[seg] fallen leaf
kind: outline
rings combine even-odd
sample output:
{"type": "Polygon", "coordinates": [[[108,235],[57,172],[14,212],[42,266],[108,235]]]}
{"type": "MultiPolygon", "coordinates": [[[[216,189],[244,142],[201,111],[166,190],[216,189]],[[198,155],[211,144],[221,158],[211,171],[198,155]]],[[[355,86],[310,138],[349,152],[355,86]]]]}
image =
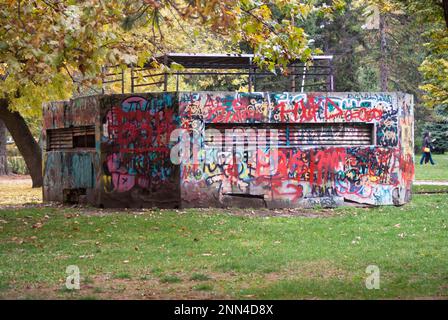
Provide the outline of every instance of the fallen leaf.
{"type": "Polygon", "coordinates": [[[40,222],[38,222],[31,227],[36,229],[39,228],[40,228],[44,225],[40,222]]]}
{"type": "Polygon", "coordinates": [[[82,255],[78,257],[81,259],[87,259],[92,258],[95,256],[92,254],[88,255],[82,255]]]}

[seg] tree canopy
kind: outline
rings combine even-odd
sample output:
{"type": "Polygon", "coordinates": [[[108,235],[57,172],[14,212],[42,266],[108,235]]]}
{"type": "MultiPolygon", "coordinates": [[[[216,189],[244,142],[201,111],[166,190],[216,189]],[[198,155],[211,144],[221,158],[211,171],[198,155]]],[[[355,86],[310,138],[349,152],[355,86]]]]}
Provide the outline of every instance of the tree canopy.
{"type": "MultiPolygon", "coordinates": [[[[0,115],[23,153],[27,153],[29,157],[40,158],[39,149],[25,122],[40,120],[41,106],[44,101],[67,99],[75,93],[96,92],[100,87],[104,66],[141,66],[157,55],[169,52],[249,52],[255,55],[254,62],[264,69],[288,71],[286,67],[291,60],[309,61],[312,54],[323,52],[335,55],[336,89],[350,91],[401,90],[417,95],[417,115],[425,115],[419,106],[422,100],[426,106],[448,108],[448,0],[237,0],[0,0],[0,115]],[[365,30],[363,25],[372,5],[380,9],[379,31],[365,30]],[[18,143],[25,129],[28,137],[18,143]],[[33,148],[26,151],[26,146],[32,144],[33,148]]],[[[37,167],[34,173],[38,177],[42,171],[37,167]]]]}
{"type": "Polygon", "coordinates": [[[303,19],[311,12],[318,11],[323,15],[329,14],[334,7],[342,7],[342,1],[334,0],[332,8],[326,5],[316,6],[316,1],[287,1],[283,0],[267,1],[243,0],[239,1],[227,0],[190,1],[168,0],[164,1],[148,0],[131,1],[113,0],[88,0],[84,1],[66,0],[61,1],[43,0],[18,1],[14,0],[0,0],[0,64],[0,73],[5,78],[0,89],[0,97],[8,97],[12,110],[19,110],[22,115],[31,115],[40,112],[40,105],[44,101],[68,98],[78,85],[91,85],[100,82],[101,67],[107,65],[141,65],[153,56],[166,50],[166,38],[173,38],[177,35],[163,33],[177,24],[201,25],[203,31],[225,36],[234,42],[243,41],[249,44],[256,56],[255,60],[261,66],[272,70],[286,65],[291,59],[308,59],[313,52],[309,49],[307,36],[302,28],[296,26],[292,21],[303,19]],[[278,20],[273,15],[273,11],[281,13],[282,19],[278,20]]]}
{"type": "Polygon", "coordinates": [[[415,21],[427,27],[424,31],[424,35],[429,39],[424,45],[428,51],[427,55],[419,69],[423,76],[424,80],[420,88],[424,91],[423,100],[427,106],[432,107],[443,105],[448,105],[448,0],[429,0],[425,1],[417,0],[368,0],[373,4],[377,5],[383,12],[394,12],[401,11],[414,18],[415,21]]]}

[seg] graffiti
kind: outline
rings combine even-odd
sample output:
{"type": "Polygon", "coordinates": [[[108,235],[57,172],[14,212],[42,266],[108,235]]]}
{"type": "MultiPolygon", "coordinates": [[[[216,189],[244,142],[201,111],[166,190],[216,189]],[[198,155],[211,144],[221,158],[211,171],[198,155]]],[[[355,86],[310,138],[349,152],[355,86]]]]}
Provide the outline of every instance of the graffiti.
{"type": "Polygon", "coordinates": [[[99,110],[97,100],[93,97],[84,97],[68,101],[60,101],[47,103],[43,107],[43,128],[48,129],[61,128],[75,126],[91,125],[95,123],[95,120],[99,113],[99,110]]]}
{"type": "MultiPolygon", "coordinates": [[[[404,154],[398,146],[403,146],[403,134],[408,147],[413,144],[410,132],[412,117],[401,117],[397,95],[380,93],[326,94],[257,93],[253,94],[203,93],[187,93],[181,95],[179,108],[184,128],[204,134],[207,124],[222,123],[295,123],[300,124],[317,123],[320,127],[291,130],[290,125],[279,129],[279,147],[274,149],[272,145],[248,150],[249,145],[243,143],[246,149],[224,148],[222,144],[204,144],[206,151],[202,154],[206,163],[195,166],[187,163],[181,167],[181,180],[199,186],[201,195],[207,194],[218,200],[223,194],[234,193],[253,195],[263,195],[265,200],[274,202],[278,201],[292,205],[333,205],[342,199],[371,204],[395,204],[404,201],[403,192],[393,191],[413,179],[413,160],[404,154]],[[331,146],[360,131],[367,132],[371,129],[324,127],[324,123],[372,123],[375,129],[370,132],[376,138],[369,145],[361,147],[341,146],[331,146]],[[314,141],[328,141],[329,146],[319,146],[314,141]],[[316,146],[305,148],[292,146],[299,144],[316,146]],[[326,199],[324,202],[312,199],[326,199]]],[[[246,132],[234,130],[233,141],[238,141],[246,132]]],[[[222,141],[233,139],[226,136],[222,141]]]]}
{"type": "Polygon", "coordinates": [[[196,117],[206,119],[211,123],[226,123],[237,122],[241,123],[248,122],[260,122],[267,116],[268,104],[265,100],[263,94],[238,93],[235,95],[225,94],[221,96],[209,93],[204,95],[190,94],[184,94],[180,100],[180,104],[183,109],[183,113],[187,118],[196,117]]]}
{"type": "Polygon", "coordinates": [[[347,122],[351,121],[368,122],[375,120],[377,121],[381,119],[383,115],[383,108],[379,105],[372,106],[372,103],[369,101],[360,101],[352,99],[343,99],[327,97],[325,100],[325,120],[337,120],[335,119],[343,120],[347,122]]]}
{"type": "MultiPolygon", "coordinates": [[[[182,117],[182,128],[192,128],[192,122],[215,123],[309,123],[336,122],[377,123],[377,145],[387,147],[398,146],[398,107],[391,95],[383,94],[348,94],[344,96],[334,94],[330,95],[322,94],[298,94],[284,93],[280,94],[272,93],[238,93],[234,94],[222,93],[183,93],[180,98],[180,113],[182,117]]],[[[197,123],[195,127],[201,127],[197,123]]]]}
{"type": "Polygon", "coordinates": [[[271,207],[322,206],[335,206],[347,201],[376,205],[400,205],[409,201],[414,173],[412,96],[399,93],[236,93],[226,92],[188,92],[175,94],[110,95],[76,99],[72,101],[51,103],[44,106],[44,130],[74,126],[95,125],[95,149],[88,151],[47,151],[44,157],[44,197],[48,200],[60,200],[62,190],[72,189],[101,205],[135,206],[174,205],[195,206],[228,205],[230,199],[271,207]],[[170,161],[173,155],[179,154],[178,161],[170,161]]]}
{"type": "Polygon", "coordinates": [[[170,146],[170,134],[177,126],[177,118],[175,114],[171,95],[166,94],[151,99],[135,96],[125,99],[120,105],[112,107],[105,117],[103,123],[103,134],[102,141],[108,152],[103,163],[104,181],[107,191],[127,192],[136,186],[144,189],[148,189],[165,181],[171,176],[172,168],[169,158],[170,146]]]}
{"type": "Polygon", "coordinates": [[[217,162],[207,161],[210,163],[194,170],[192,166],[183,166],[182,179],[189,181],[200,181],[204,179],[209,187],[216,186],[218,194],[230,192],[249,193],[254,191],[268,193],[271,198],[283,198],[293,202],[305,197],[342,196],[348,196],[366,199],[373,197],[379,185],[394,186],[399,185],[398,170],[408,170],[403,163],[395,150],[371,147],[373,148],[316,148],[305,150],[297,149],[281,149],[277,150],[278,161],[273,174],[271,163],[272,155],[269,150],[258,150],[247,155],[237,154],[230,152],[222,152],[217,162]],[[305,189],[311,190],[305,194],[305,189]]]}

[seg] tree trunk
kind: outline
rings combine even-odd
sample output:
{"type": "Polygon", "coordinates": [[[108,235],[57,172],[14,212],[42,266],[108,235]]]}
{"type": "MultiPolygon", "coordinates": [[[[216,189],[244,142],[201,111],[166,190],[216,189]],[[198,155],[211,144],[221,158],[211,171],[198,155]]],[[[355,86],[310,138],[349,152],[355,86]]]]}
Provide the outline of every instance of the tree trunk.
{"type": "Polygon", "coordinates": [[[43,182],[42,175],[42,153],[40,147],[32,135],[23,117],[17,112],[13,112],[8,109],[8,101],[5,99],[0,99],[0,120],[4,120],[3,121],[14,140],[20,152],[24,159],[31,176],[33,184],[33,187],[41,187],[43,182]]]}
{"type": "Polygon", "coordinates": [[[383,13],[380,13],[379,18],[379,23],[380,45],[380,90],[384,92],[388,91],[388,74],[387,51],[387,41],[385,17],[383,13]]]}
{"type": "Polygon", "coordinates": [[[0,176],[3,175],[7,175],[8,173],[7,160],[6,137],[6,128],[2,120],[0,118],[0,176]]]}
{"type": "Polygon", "coordinates": [[[444,16],[447,28],[448,28],[448,0],[443,0],[443,4],[442,4],[443,6],[444,16]]]}

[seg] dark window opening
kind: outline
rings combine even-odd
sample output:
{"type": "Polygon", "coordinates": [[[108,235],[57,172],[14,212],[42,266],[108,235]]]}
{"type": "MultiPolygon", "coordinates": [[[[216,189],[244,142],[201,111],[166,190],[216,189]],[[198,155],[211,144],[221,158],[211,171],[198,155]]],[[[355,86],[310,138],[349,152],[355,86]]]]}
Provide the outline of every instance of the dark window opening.
{"type": "Polygon", "coordinates": [[[75,136],[73,138],[73,148],[94,148],[95,146],[95,135],[93,134],[89,134],[91,135],[75,136]]]}
{"type": "Polygon", "coordinates": [[[86,189],[84,188],[80,188],[76,189],[63,189],[63,201],[64,203],[73,204],[77,204],[83,201],[86,195],[86,189]]]}
{"type": "Polygon", "coordinates": [[[95,148],[95,126],[83,126],[81,127],[76,127],[57,129],[51,129],[47,130],[47,150],[51,151],[52,150],[73,149],[78,148],[95,148]]]}
{"type": "Polygon", "coordinates": [[[208,134],[206,130],[205,139],[205,145],[209,147],[224,147],[227,143],[232,143],[236,145],[243,144],[249,146],[259,145],[260,143],[271,144],[277,143],[279,147],[344,146],[352,146],[375,145],[374,124],[370,123],[287,123],[254,123],[250,124],[244,123],[220,123],[218,124],[210,123],[205,125],[205,129],[214,129],[219,131],[220,135],[208,134]]]}

